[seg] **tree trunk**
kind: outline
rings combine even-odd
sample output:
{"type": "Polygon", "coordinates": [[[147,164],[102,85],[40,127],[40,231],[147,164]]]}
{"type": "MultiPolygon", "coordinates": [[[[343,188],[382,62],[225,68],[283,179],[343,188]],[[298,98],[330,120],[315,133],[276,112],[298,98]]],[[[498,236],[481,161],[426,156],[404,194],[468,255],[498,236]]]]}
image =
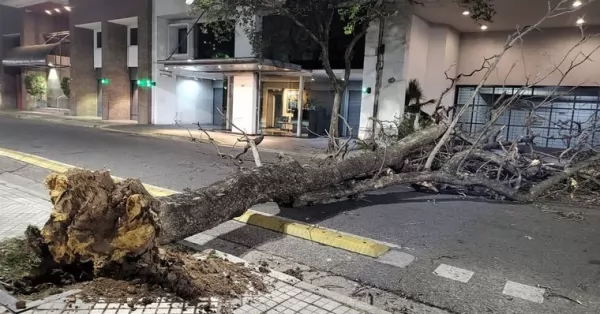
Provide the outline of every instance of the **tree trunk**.
{"type": "MultiPolygon", "coordinates": [[[[293,204],[295,200],[305,194],[326,189],[350,180],[372,176],[382,169],[402,164],[406,157],[427,143],[432,144],[445,132],[446,127],[437,125],[407,137],[383,151],[370,151],[334,164],[318,167],[306,167],[293,160],[243,170],[211,185],[200,189],[157,199],[151,197],[138,180],[128,180],[114,184],[107,172],[93,172],[85,170],[71,170],[66,174],[54,175],[47,180],[54,208],[51,217],[42,230],[43,238],[55,260],[65,263],[84,261],[93,261],[97,270],[110,262],[122,263],[127,256],[140,256],[155,249],[157,245],[176,242],[211,228],[240,215],[254,205],[270,201],[285,205],[293,204]]],[[[323,195],[328,199],[334,195],[323,195]]]]}
{"type": "Polygon", "coordinates": [[[343,96],[344,89],[340,89],[339,87],[334,87],[335,91],[333,103],[332,108],[332,112],[329,130],[329,152],[334,151],[337,146],[337,139],[339,135],[338,133],[339,123],[339,119],[338,115],[340,114],[341,104],[343,96]]]}
{"type": "MultiPolygon", "coordinates": [[[[384,61],[383,38],[385,30],[385,20],[383,17],[379,17],[379,22],[378,43],[377,48],[376,71],[376,76],[374,92],[373,111],[373,117],[377,118],[379,109],[379,101],[381,90],[383,73],[384,61]]],[[[372,128],[372,132],[371,136],[374,138],[376,136],[376,132],[377,128],[375,123],[373,123],[372,128]]]]}

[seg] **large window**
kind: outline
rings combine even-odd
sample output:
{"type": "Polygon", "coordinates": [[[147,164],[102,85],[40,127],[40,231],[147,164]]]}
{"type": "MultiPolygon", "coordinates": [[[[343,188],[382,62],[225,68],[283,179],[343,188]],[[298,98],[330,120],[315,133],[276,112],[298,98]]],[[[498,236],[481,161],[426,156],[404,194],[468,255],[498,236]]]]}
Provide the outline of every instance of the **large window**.
{"type": "Polygon", "coordinates": [[[211,23],[201,23],[196,25],[196,41],[195,58],[198,59],[226,58],[233,58],[235,54],[235,31],[234,24],[223,22],[215,22],[211,23]]]}
{"type": "MultiPolygon", "coordinates": [[[[600,88],[584,87],[575,88],[569,87],[561,87],[555,90],[555,87],[536,87],[525,89],[518,87],[497,87],[483,87],[475,97],[473,104],[460,119],[461,124],[464,131],[475,133],[482,130],[491,118],[493,113],[499,113],[498,109],[493,108],[496,103],[500,103],[499,98],[506,99],[518,93],[517,97],[510,109],[503,112],[499,117],[495,124],[504,128],[501,134],[505,140],[516,140],[526,135],[537,135],[533,141],[538,147],[555,148],[563,148],[575,145],[578,140],[570,135],[581,133],[579,128],[591,131],[585,133],[586,141],[590,141],[596,145],[600,145],[600,88]]],[[[456,106],[460,107],[466,105],[476,89],[472,86],[459,86],[456,92],[456,106]]]]}
{"type": "MultiPolygon", "coordinates": [[[[309,34],[298,26],[287,17],[273,15],[262,17],[262,35],[265,39],[261,48],[265,58],[270,59],[297,64],[306,69],[323,69],[322,61],[320,60],[321,52],[320,48],[316,42],[310,38],[309,34]]],[[[329,48],[330,60],[333,69],[341,69],[345,68],[344,54],[346,48],[352,40],[353,36],[344,34],[344,25],[337,13],[331,23],[329,48]]],[[[357,43],[353,51],[352,66],[353,69],[362,69],[364,61],[365,37],[363,36],[357,43]]],[[[355,27],[360,28],[360,24],[355,27]]]]}
{"type": "Polygon", "coordinates": [[[96,48],[102,48],[102,32],[97,32],[96,35],[96,48]]]}
{"type": "Polygon", "coordinates": [[[187,54],[188,52],[188,31],[187,27],[177,28],[177,45],[179,45],[177,48],[177,53],[180,54],[187,54]]]}
{"type": "Polygon", "coordinates": [[[138,44],[138,28],[131,28],[129,32],[130,34],[130,38],[129,36],[130,41],[129,45],[132,46],[137,46],[138,44]]]}

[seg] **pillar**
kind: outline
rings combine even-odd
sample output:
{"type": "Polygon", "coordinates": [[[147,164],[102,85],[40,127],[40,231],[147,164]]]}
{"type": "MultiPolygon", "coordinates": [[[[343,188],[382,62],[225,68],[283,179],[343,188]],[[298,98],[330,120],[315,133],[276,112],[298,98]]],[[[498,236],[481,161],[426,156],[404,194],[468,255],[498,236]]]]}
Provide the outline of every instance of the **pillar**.
{"type": "Polygon", "coordinates": [[[304,94],[304,89],[305,83],[304,76],[300,76],[299,79],[299,85],[298,102],[298,106],[297,110],[298,110],[297,132],[296,136],[301,138],[302,134],[302,122],[303,118],[302,116],[303,112],[304,94]]]}
{"type": "Polygon", "coordinates": [[[94,30],[72,26],[70,34],[70,59],[71,65],[70,69],[72,78],[71,83],[70,108],[73,115],[86,116],[96,116],[98,113],[98,105],[97,92],[97,88],[98,84],[94,67],[94,30]]]}
{"type": "Polygon", "coordinates": [[[385,29],[383,39],[384,49],[384,65],[377,113],[374,113],[374,98],[376,82],[376,68],[379,31],[379,21],[373,21],[370,25],[366,34],[365,55],[363,70],[363,89],[369,88],[373,91],[369,94],[363,92],[359,127],[358,134],[359,138],[363,139],[372,136],[373,123],[371,119],[374,115],[378,119],[387,121],[402,116],[404,109],[404,101],[406,84],[404,76],[406,42],[406,38],[410,25],[412,10],[410,5],[403,2],[395,4],[398,14],[388,18],[385,22],[385,29]]]}
{"type": "MultiPolygon", "coordinates": [[[[153,81],[157,81],[157,73],[153,73],[152,54],[152,44],[153,32],[152,28],[153,10],[152,0],[144,0],[145,5],[140,8],[138,18],[138,78],[152,79],[153,81]]],[[[138,123],[143,124],[150,124],[152,121],[152,89],[138,89],[138,123]]]]}
{"type": "MultiPolygon", "coordinates": [[[[459,49],[459,34],[454,30],[447,26],[440,25],[431,27],[430,31],[428,52],[427,57],[427,68],[425,81],[421,82],[426,99],[438,99],[452,83],[446,78],[446,72],[449,77],[455,77],[457,73],[457,65],[459,49]]],[[[454,88],[442,98],[441,106],[448,108],[454,105],[454,88]]],[[[422,109],[430,115],[436,106],[430,105],[422,109]]]]}
{"type": "Polygon", "coordinates": [[[127,50],[128,46],[127,41],[128,26],[102,21],[102,77],[108,79],[109,84],[103,88],[102,93],[103,119],[114,120],[129,120],[130,116],[131,94],[130,95],[131,85],[127,61],[127,50]]]}
{"type": "Polygon", "coordinates": [[[230,78],[233,79],[231,115],[232,125],[231,131],[234,133],[242,133],[242,131],[247,134],[257,134],[257,109],[258,87],[258,80],[255,74],[245,74],[235,75],[230,78]]]}

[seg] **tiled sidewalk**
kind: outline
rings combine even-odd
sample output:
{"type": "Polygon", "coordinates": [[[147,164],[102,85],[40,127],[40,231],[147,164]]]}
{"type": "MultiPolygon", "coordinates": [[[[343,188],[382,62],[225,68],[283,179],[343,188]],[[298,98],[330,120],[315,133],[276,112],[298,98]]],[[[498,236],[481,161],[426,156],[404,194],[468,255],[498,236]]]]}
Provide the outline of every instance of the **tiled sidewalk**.
{"type": "Polygon", "coordinates": [[[47,220],[51,211],[51,204],[49,200],[43,198],[39,195],[26,189],[9,183],[0,179],[0,241],[10,237],[21,236],[28,225],[33,225],[41,227],[47,220]]]}
{"type": "MultiPolygon", "coordinates": [[[[78,299],[65,298],[48,302],[38,301],[39,305],[22,313],[35,314],[57,314],[61,313],[76,314],[122,314],[129,313],[152,314],[171,314],[229,313],[240,314],[269,313],[346,314],[371,313],[389,313],[380,309],[339,294],[314,286],[282,273],[273,271],[267,274],[258,271],[256,267],[236,257],[223,253],[218,253],[222,257],[236,263],[244,262],[247,267],[252,268],[256,274],[261,276],[270,288],[269,292],[261,295],[250,295],[225,301],[215,299],[192,306],[180,303],[160,302],[152,303],[134,310],[125,304],[99,302],[95,303],[86,303],[78,299]]],[[[49,201],[38,194],[25,188],[0,180],[0,241],[4,239],[22,235],[29,224],[40,226],[46,221],[51,209],[51,205],[49,201]]],[[[12,312],[0,305],[0,314],[6,314],[12,312]]],[[[196,256],[203,259],[209,252],[204,252],[196,256]]]]}

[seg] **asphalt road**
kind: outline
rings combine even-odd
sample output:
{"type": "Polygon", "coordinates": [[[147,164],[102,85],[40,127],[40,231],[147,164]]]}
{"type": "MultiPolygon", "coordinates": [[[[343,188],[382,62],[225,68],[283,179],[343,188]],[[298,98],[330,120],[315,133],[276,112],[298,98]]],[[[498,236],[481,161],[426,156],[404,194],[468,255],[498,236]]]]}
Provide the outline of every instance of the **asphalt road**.
{"type": "MultiPolygon", "coordinates": [[[[585,219],[580,221],[559,219],[558,215],[535,207],[462,198],[458,196],[419,194],[403,188],[393,188],[371,194],[363,201],[338,203],[298,209],[282,209],[280,215],[307,223],[312,223],[399,245],[401,252],[414,256],[415,260],[404,269],[384,264],[377,260],[334,249],[249,226],[224,225],[213,231],[222,238],[241,245],[231,253],[242,254],[245,248],[255,248],[349,278],[361,281],[455,313],[600,313],[600,210],[553,206],[545,210],[581,212],[585,219]],[[502,293],[508,281],[547,289],[542,304],[502,293]],[[437,276],[434,271],[441,263],[474,273],[466,283],[437,276]]],[[[213,146],[117,134],[100,130],[0,117],[0,147],[26,152],[71,164],[96,169],[105,167],[122,177],[140,177],[144,182],[173,189],[204,186],[236,170],[230,163],[215,156],[213,146]]]]}

